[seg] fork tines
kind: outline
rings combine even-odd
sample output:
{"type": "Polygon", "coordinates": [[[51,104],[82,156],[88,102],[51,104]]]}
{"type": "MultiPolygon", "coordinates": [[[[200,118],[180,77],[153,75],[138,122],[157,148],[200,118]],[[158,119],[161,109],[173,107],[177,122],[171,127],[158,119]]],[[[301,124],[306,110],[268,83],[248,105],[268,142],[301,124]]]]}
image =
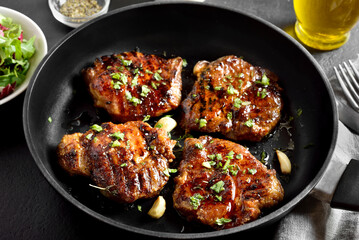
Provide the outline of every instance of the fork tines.
{"type": "Polygon", "coordinates": [[[339,65],[339,70],[340,68],[341,75],[336,67],[334,67],[335,72],[338,80],[347,99],[355,110],[359,112],[359,83],[358,85],[359,77],[359,73],[357,69],[354,66],[351,60],[349,60],[349,64],[351,68],[349,68],[348,64],[345,62],[343,63],[344,67],[340,64],[339,65]]]}

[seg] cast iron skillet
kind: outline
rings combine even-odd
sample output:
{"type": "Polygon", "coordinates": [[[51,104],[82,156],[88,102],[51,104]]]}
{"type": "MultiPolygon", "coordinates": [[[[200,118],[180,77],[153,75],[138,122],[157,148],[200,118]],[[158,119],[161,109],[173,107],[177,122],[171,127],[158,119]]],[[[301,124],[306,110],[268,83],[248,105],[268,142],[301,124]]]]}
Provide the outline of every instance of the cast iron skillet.
{"type": "MultiPolygon", "coordinates": [[[[23,110],[25,135],[32,155],[43,174],[56,190],[68,200],[83,211],[107,223],[122,229],[152,236],[171,238],[205,238],[225,235],[259,227],[272,223],[285,215],[308,194],[320,179],[330,160],[337,137],[337,115],[333,93],[324,74],[316,62],[304,48],[285,33],[274,26],[258,18],[245,13],[198,3],[148,3],[116,10],[73,31],[54,47],[43,60],[33,77],[27,91],[23,110]],[[173,181],[169,182],[161,194],[167,199],[167,210],[164,216],[158,220],[151,219],[145,214],[155,199],[137,201],[133,204],[116,204],[104,198],[96,189],[89,187],[90,180],[79,177],[70,177],[58,167],[55,151],[60,140],[64,134],[87,130],[90,124],[99,123],[110,120],[106,113],[94,108],[80,76],[81,69],[89,65],[99,56],[133,50],[168,56],[180,56],[186,59],[188,64],[183,73],[183,95],[189,92],[194,80],[192,70],[195,63],[200,60],[214,60],[222,56],[232,54],[243,57],[252,64],[268,68],[278,75],[283,89],[285,105],[281,122],[271,136],[256,144],[243,142],[256,157],[260,158],[263,151],[267,153],[268,167],[275,168],[285,190],[285,198],[278,206],[265,211],[258,220],[232,229],[215,231],[199,224],[189,223],[182,219],[172,207],[171,195],[173,188],[173,181]],[[294,167],[291,176],[282,176],[274,152],[275,148],[287,149],[291,147],[294,142],[294,150],[287,151],[294,167]],[[137,206],[141,204],[143,211],[138,211],[137,206]],[[48,121],[51,116],[52,122],[48,121]]],[[[177,128],[173,134],[175,139],[184,132],[177,128]]],[[[181,109],[173,112],[175,119],[179,116],[181,109]]]]}

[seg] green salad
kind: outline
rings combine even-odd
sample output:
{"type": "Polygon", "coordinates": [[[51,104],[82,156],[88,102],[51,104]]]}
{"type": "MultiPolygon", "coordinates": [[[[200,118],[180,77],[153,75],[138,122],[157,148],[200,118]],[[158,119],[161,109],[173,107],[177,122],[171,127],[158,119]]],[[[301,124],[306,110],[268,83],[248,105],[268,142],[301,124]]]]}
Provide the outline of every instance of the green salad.
{"type": "Polygon", "coordinates": [[[26,74],[30,66],[29,59],[34,55],[35,51],[34,42],[36,37],[34,36],[28,40],[23,38],[23,31],[21,25],[13,23],[12,19],[4,16],[0,14],[0,99],[8,95],[18,86],[25,80],[26,74]]]}

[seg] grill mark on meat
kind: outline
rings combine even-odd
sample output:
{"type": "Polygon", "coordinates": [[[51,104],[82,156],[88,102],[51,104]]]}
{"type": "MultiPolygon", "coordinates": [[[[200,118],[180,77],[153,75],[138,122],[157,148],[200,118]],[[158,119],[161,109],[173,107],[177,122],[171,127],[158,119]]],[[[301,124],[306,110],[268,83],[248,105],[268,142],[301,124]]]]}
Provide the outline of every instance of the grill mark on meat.
{"type": "Polygon", "coordinates": [[[150,198],[158,194],[167,182],[169,177],[161,173],[169,166],[169,162],[175,158],[172,151],[176,141],[169,139],[165,130],[157,128],[152,128],[147,123],[136,121],[138,122],[129,122],[122,124],[105,123],[101,125],[102,129],[101,133],[94,130],[90,130],[83,134],[79,133],[65,135],[58,146],[57,152],[60,164],[64,169],[72,174],[78,174],[90,177],[97,186],[108,189],[101,192],[106,196],[116,201],[130,203],[138,199],[145,198],[150,198]],[[119,132],[123,134],[119,139],[110,135],[119,132]],[[113,145],[115,140],[119,141],[117,145],[113,145]],[[150,146],[154,146],[153,150],[150,146]]]}
{"type": "Polygon", "coordinates": [[[207,136],[203,136],[198,139],[192,138],[186,138],[183,153],[183,158],[178,169],[180,174],[175,178],[175,189],[173,195],[174,208],[189,221],[197,221],[209,225],[215,229],[230,228],[252,221],[258,218],[262,208],[266,208],[275,205],[283,199],[284,190],[276,176],[275,170],[269,170],[252,155],[247,149],[240,145],[227,140],[223,140],[207,136]],[[225,218],[231,221],[220,226],[216,222],[220,218],[225,218]],[[211,160],[213,163],[210,168],[203,166],[203,162],[210,162],[211,160]],[[197,193],[201,195],[200,201],[196,203],[194,199],[197,193]],[[222,181],[222,185],[214,186],[222,181]],[[202,147],[198,148],[199,143],[202,147]],[[237,157],[241,154],[242,157],[237,157]]]}
{"type": "Polygon", "coordinates": [[[165,59],[154,55],[148,55],[138,52],[125,52],[120,54],[114,54],[110,56],[103,56],[95,61],[93,66],[83,69],[82,74],[88,86],[89,91],[94,100],[94,105],[105,109],[111,116],[114,121],[124,122],[134,120],[141,120],[147,115],[154,117],[159,116],[171,110],[175,109],[179,106],[181,99],[182,81],[181,77],[182,65],[182,58],[165,59]],[[143,86],[150,92],[142,93],[143,86]],[[137,78],[137,84],[131,81],[137,78]],[[132,101],[136,98],[138,100],[132,101]]]}
{"type": "Polygon", "coordinates": [[[282,108],[281,89],[278,84],[278,79],[276,75],[268,70],[253,66],[247,62],[234,56],[226,56],[211,62],[201,61],[196,64],[193,71],[197,78],[192,90],[181,104],[183,111],[182,118],[180,123],[181,127],[187,131],[197,131],[209,133],[213,133],[218,132],[233,140],[240,140],[259,141],[269,133],[276,125],[281,117],[280,113],[282,108]],[[207,122],[206,126],[199,127],[198,119],[205,119],[207,122]],[[269,79],[269,84],[262,82],[269,79]],[[248,125],[250,120],[252,126],[248,125]]]}

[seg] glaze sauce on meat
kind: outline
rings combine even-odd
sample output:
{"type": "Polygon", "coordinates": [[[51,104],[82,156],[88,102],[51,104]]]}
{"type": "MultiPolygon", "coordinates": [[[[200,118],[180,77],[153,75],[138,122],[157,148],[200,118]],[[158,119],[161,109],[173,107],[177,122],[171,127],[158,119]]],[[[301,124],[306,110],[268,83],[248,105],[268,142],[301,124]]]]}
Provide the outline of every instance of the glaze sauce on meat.
{"type": "Polygon", "coordinates": [[[197,78],[192,90],[187,97],[182,103],[183,114],[181,122],[181,126],[187,131],[197,131],[211,133],[218,132],[233,140],[240,140],[259,141],[271,131],[280,119],[282,106],[281,89],[277,83],[278,79],[276,75],[268,70],[259,67],[255,67],[242,59],[235,56],[226,56],[211,62],[205,61],[201,61],[196,64],[193,71],[197,78]]]}
{"type": "Polygon", "coordinates": [[[283,199],[284,191],[279,181],[276,177],[276,173],[274,169],[269,170],[250,153],[247,149],[240,145],[229,141],[206,136],[202,136],[198,139],[194,138],[186,138],[183,153],[183,159],[180,164],[179,169],[179,174],[175,179],[176,186],[173,196],[174,206],[180,214],[190,221],[197,221],[210,226],[216,229],[229,228],[241,225],[247,222],[252,221],[258,218],[262,208],[267,208],[275,205],[283,199]]]}
{"type": "Polygon", "coordinates": [[[180,103],[181,99],[182,82],[181,78],[182,64],[182,58],[165,59],[154,55],[148,55],[138,52],[125,52],[120,54],[114,54],[110,56],[103,56],[95,61],[92,67],[86,68],[82,71],[83,76],[88,86],[89,91],[94,101],[95,106],[103,108],[111,115],[113,121],[120,122],[124,122],[134,120],[142,120],[145,116],[156,117],[178,107],[180,103]]]}

